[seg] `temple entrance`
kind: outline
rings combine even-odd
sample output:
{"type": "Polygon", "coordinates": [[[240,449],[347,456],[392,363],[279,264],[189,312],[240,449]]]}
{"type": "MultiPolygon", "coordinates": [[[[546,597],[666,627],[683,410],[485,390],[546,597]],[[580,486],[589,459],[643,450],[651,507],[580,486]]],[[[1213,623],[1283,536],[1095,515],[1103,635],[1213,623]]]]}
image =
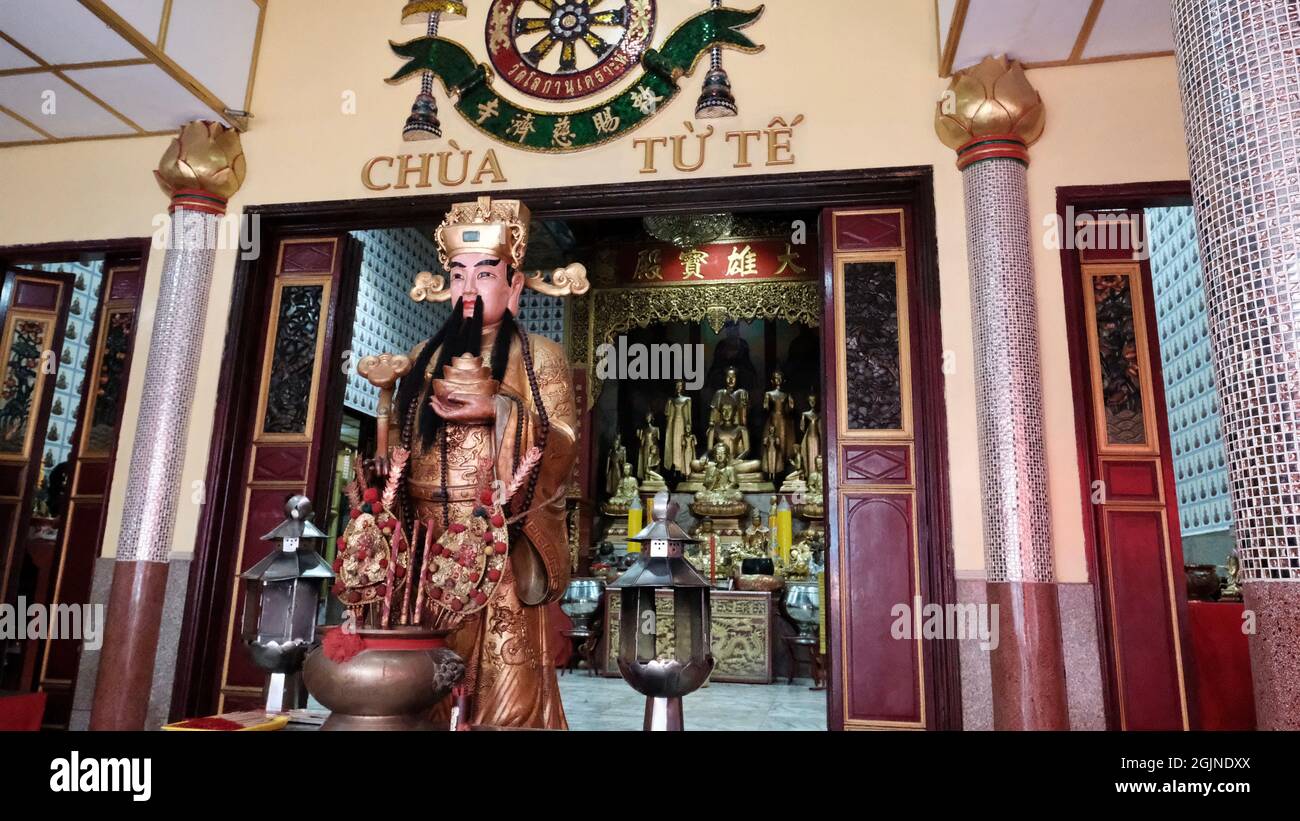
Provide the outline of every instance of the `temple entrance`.
{"type": "MultiPolygon", "coordinates": [[[[891,639],[889,610],[918,596],[941,604],[952,599],[946,496],[943,414],[933,223],[927,170],[879,175],[792,175],[739,181],[604,188],[510,193],[534,207],[525,269],[548,271],[579,261],[587,268],[591,292],[565,302],[526,290],[518,320],[531,331],[564,346],[574,377],[581,454],[567,494],[571,571],[576,582],[552,610],[562,694],[574,729],[608,728],[623,699],[638,716],[644,701],[619,679],[616,666],[617,599],[602,589],[631,561],[629,535],[654,492],[668,489],[679,506],[678,522],[700,541],[690,559],[713,584],[715,673],[698,706],[687,700],[687,725],[702,729],[714,714],[735,722],[718,728],[954,727],[959,723],[955,646],[891,639]]],[[[415,272],[438,269],[432,231],[453,196],[412,200],[258,209],[276,257],[239,266],[236,311],[265,321],[232,324],[209,478],[220,506],[208,504],[195,556],[213,611],[191,605],[183,635],[174,714],[194,715],[257,705],[264,676],[243,658],[234,577],[267,553],[259,537],[273,527],[287,494],[311,495],[329,559],[346,520],[345,488],[359,460],[375,453],[377,391],[349,365],[369,354],[408,352],[440,327],[451,305],[416,304],[408,296],[415,272]],[[193,649],[193,670],[185,671],[186,645],[193,649]]],[[[338,620],[329,605],[320,618],[338,620]]]]}
{"type": "Polygon", "coordinates": [[[1250,670],[1241,592],[1236,581],[1236,554],[1223,441],[1195,222],[1186,183],[1094,189],[1065,189],[1060,193],[1065,237],[1063,268],[1080,446],[1080,470],[1090,562],[1102,616],[1102,658],[1107,680],[1107,719],[1112,730],[1250,729],[1255,726],[1250,670]]]}
{"type": "Polygon", "coordinates": [[[20,635],[0,635],[0,690],[44,693],[44,727],[67,728],[83,643],[104,627],[89,611],[92,578],[101,550],[115,456],[135,336],[145,241],[130,241],[82,249],[44,248],[0,252],[5,275],[0,295],[0,529],[0,601],[16,615],[9,623],[24,625],[20,635]]]}

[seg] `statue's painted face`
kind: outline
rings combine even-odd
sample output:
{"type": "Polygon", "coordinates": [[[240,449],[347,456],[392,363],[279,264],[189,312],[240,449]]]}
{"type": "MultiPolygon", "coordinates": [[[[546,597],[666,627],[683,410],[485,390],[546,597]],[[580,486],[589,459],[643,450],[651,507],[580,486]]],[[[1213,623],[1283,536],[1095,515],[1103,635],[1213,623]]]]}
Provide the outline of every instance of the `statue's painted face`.
{"type": "Polygon", "coordinates": [[[465,318],[472,317],[477,298],[483,298],[483,320],[484,327],[491,327],[500,322],[507,308],[517,315],[525,278],[522,272],[517,272],[508,280],[508,262],[496,256],[477,252],[465,252],[450,260],[448,267],[451,280],[451,291],[453,304],[461,300],[465,318]]]}

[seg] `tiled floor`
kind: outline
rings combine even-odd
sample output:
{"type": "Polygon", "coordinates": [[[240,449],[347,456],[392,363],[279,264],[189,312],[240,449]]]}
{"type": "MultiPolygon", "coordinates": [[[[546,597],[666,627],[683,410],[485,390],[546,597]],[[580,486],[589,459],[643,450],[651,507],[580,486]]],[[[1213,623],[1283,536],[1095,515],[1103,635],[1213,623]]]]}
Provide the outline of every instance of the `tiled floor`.
{"type": "MultiPolygon", "coordinates": [[[[826,692],[809,690],[807,681],[801,683],[796,679],[795,685],[779,684],[761,685],[713,683],[683,698],[684,725],[687,730],[768,730],[773,731],[826,730],[826,692]]],[[[601,730],[641,730],[644,717],[645,699],[619,678],[594,677],[581,670],[560,675],[559,682],[564,708],[570,729],[576,731],[601,730]]]]}

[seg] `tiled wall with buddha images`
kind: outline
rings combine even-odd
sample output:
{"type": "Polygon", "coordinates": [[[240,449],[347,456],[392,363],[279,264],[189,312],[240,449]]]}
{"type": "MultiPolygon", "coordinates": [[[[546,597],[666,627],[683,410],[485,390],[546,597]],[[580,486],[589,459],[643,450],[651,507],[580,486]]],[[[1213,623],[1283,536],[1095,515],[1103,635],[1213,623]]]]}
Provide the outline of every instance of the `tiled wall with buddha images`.
{"type": "Polygon", "coordinates": [[[1147,208],[1148,241],[1169,432],[1184,558],[1187,563],[1224,564],[1233,545],[1228,476],[1223,445],[1219,395],[1215,384],[1201,263],[1192,207],[1147,208]]]}

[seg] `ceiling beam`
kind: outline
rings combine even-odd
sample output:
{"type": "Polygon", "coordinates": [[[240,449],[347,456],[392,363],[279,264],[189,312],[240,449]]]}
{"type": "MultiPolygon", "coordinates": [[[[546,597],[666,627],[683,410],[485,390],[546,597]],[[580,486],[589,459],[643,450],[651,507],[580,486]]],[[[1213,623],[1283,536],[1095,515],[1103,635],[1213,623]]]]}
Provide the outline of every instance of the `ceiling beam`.
{"type": "Polygon", "coordinates": [[[124,67],[144,65],[152,65],[152,61],[141,58],[129,59],[111,60],[76,63],[41,65],[30,67],[0,70],[0,77],[43,73],[59,71],[73,71],[89,69],[124,67]]]}
{"type": "Polygon", "coordinates": [[[1098,18],[1104,4],[1105,0],[1093,0],[1083,21],[1075,43],[1069,58],[1070,63],[1076,63],[1081,60],[1098,18]]]}
{"type": "MultiPolygon", "coordinates": [[[[940,58],[939,73],[941,77],[947,77],[951,75],[954,63],[970,4],[970,0],[957,0],[949,26],[948,33],[940,58]]],[[[938,0],[936,0],[936,18],[938,15],[938,0]]]]}
{"type": "Polygon", "coordinates": [[[227,115],[226,110],[233,108],[224,102],[162,51],[157,45],[128,24],[102,0],[78,0],[81,4],[146,57],[205,104],[222,119],[242,131],[240,125],[227,115]]]}
{"type": "MultiPolygon", "coordinates": [[[[5,114],[46,138],[46,141],[58,139],[56,137],[10,109],[0,104],[0,113],[5,114]]],[[[5,143],[0,143],[1,146],[5,143]]]]}

